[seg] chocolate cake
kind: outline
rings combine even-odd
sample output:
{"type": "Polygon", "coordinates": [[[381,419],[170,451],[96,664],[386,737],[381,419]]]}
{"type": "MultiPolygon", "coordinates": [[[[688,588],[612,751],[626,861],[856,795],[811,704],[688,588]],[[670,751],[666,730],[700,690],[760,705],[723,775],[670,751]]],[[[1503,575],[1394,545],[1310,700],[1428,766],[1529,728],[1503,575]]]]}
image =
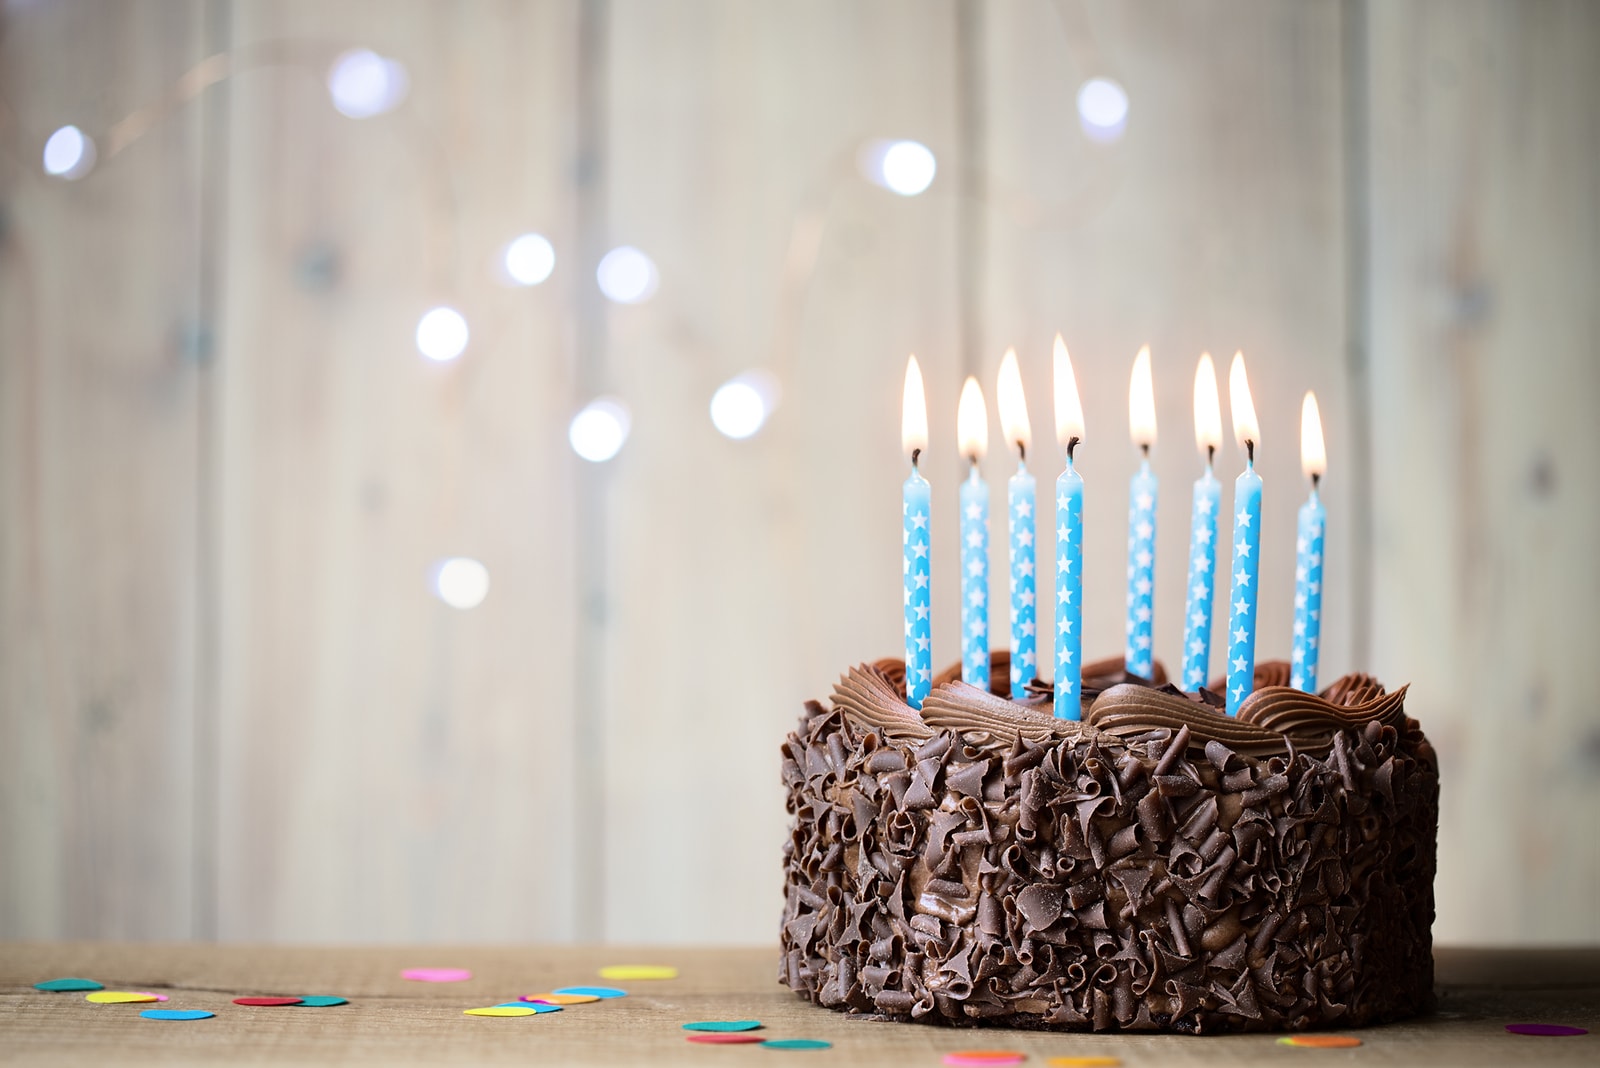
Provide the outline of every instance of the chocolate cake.
{"type": "MultiPolygon", "coordinates": [[[[1390,693],[1368,675],[1346,675],[1317,696],[1287,687],[1287,664],[1265,663],[1237,718],[1227,717],[1212,692],[1186,695],[1162,682],[1127,679],[1118,660],[1086,667],[1082,723],[1053,719],[1048,684],[1034,684],[1034,699],[1021,703],[959,682],[957,668],[941,676],[919,715],[905,703],[900,660],[851,669],[836,686],[830,708],[811,701],[783,748],[782,772],[794,825],[786,848],[780,979],[802,997],[841,1011],[911,1021],[1078,1031],[1164,1031],[1199,1034],[1369,1025],[1411,1015],[1430,1007],[1438,778],[1433,748],[1404,712],[1404,688],[1390,693]]],[[[994,691],[1009,690],[1009,659],[1001,652],[991,662],[994,691]]]]}

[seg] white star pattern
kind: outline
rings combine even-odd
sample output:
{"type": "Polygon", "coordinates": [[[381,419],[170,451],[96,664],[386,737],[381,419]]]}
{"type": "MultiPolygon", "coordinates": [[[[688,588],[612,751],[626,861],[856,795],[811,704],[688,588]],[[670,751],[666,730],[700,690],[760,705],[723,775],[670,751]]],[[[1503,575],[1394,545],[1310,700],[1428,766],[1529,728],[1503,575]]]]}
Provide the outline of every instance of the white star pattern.
{"type": "Polygon", "coordinates": [[[1235,547],[1236,555],[1247,558],[1251,555],[1251,547],[1249,543],[1245,541],[1240,541],[1235,547]]]}
{"type": "Polygon", "coordinates": [[[1032,503],[1025,497],[1019,497],[1015,503],[1014,508],[1017,518],[1023,518],[1031,516],[1032,512],[1032,503]]]}
{"type": "Polygon", "coordinates": [[[1035,622],[1024,620],[1019,625],[1020,632],[1027,636],[1035,636],[1035,622]]]}
{"type": "Polygon", "coordinates": [[[1024,576],[1031,577],[1034,573],[1034,566],[1031,560],[1024,559],[1018,563],[1018,571],[1024,576]]]}
{"type": "Polygon", "coordinates": [[[1035,602],[1035,597],[1034,592],[1030,589],[1025,589],[1018,598],[1024,606],[1032,607],[1035,602]]]}
{"type": "Polygon", "coordinates": [[[982,518],[983,512],[981,505],[976,502],[968,504],[966,510],[966,514],[969,519],[978,520],[982,518]]]}
{"type": "Polygon", "coordinates": [[[967,569],[969,576],[976,577],[981,576],[984,571],[984,565],[982,560],[974,559],[968,562],[967,569]]]}
{"type": "Polygon", "coordinates": [[[1249,613],[1251,606],[1247,601],[1242,598],[1234,603],[1234,607],[1236,614],[1243,616],[1249,613]]]}
{"type": "Polygon", "coordinates": [[[1032,532],[1026,529],[1022,529],[1017,534],[1017,541],[1019,545],[1026,546],[1031,546],[1034,540],[1032,532]]]}
{"type": "Polygon", "coordinates": [[[1248,527],[1250,526],[1253,518],[1249,511],[1245,510],[1241,510],[1236,517],[1236,521],[1239,526],[1248,527]]]}
{"type": "Polygon", "coordinates": [[[911,516],[913,527],[920,530],[926,529],[928,521],[928,517],[926,513],[919,513],[911,516]]]}

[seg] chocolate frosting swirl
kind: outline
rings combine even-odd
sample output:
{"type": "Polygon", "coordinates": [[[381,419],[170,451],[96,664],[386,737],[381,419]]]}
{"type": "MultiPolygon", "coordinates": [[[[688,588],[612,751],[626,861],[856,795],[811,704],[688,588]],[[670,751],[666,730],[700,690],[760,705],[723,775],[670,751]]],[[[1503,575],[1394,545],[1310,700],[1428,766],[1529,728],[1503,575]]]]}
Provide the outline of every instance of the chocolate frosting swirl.
{"type": "Polygon", "coordinates": [[[1036,680],[1029,687],[1030,699],[1020,702],[1001,695],[1009,686],[1009,653],[992,653],[989,692],[959,681],[960,664],[940,674],[919,715],[904,700],[904,662],[888,658],[849,670],[835,687],[834,702],[861,722],[899,738],[929,738],[939,729],[956,730],[982,744],[1007,746],[1020,737],[1032,742],[1089,732],[1130,739],[1156,730],[1188,730],[1189,744],[1202,748],[1212,741],[1255,756],[1286,754],[1294,750],[1321,752],[1332,746],[1334,734],[1374,722],[1403,733],[1405,686],[1390,694],[1368,674],[1345,675],[1317,695],[1286,686],[1290,666],[1284,661],[1264,661],[1256,670],[1256,689],[1242,704],[1237,718],[1220,711],[1221,700],[1209,689],[1191,696],[1165,684],[1166,671],[1158,661],[1151,681],[1126,675],[1119,660],[1105,659],[1087,665],[1083,681],[1084,713],[1080,723],[1056,719],[1052,713],[1053,688],[1036,680]]]}

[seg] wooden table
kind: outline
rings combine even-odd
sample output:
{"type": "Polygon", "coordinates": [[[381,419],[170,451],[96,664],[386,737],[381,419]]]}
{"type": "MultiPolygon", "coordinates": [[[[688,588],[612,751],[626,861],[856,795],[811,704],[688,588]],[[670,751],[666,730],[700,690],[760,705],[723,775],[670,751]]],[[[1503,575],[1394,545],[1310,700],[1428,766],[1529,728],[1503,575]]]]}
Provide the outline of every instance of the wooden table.
{"type": "Polygon", "coordinates": [[[1277,1045],[1272,1036],[1217,1037],[1050,1035],[995,1029],[969,1030],[864,1021],[812,1006],[776,984],[776,951],[756,949],[650,948],[314,948],[101,944],[0,944],[0,1063],[77,1063],[441,1064],[450,1063],[774,1065],[794,1060],[820,1068],[862,1065],[939,1066],[942,1054],[960,1049],[1007,1048],[1027,1052],[1030,1066],[1054,1056],[1110,1054],[1127,1065],[1422,1064],[1600,1063],[1600,1034],[1563,1038],[1517,1037],[1502,1030],[1508,1022],[1557,1022],[1600,1030],[1600,950],[1442,950],[1437,953],[1440,1011],[1434,1016],[1355,1033],[1365,1044],[1354,1050],[1295,1049],[1277,1045]],[[208,1009],[217,1017],[197,1022],[159,1022],[139,1017],[143,1005],[90,1005],[81,993],[41,993],[32,983],[67,976],[96,979],[111,989],[169,993],[165,1007],[208,1009]],[[526,1018],[465,1017],[462,1010],[572,984],[617,985],[631,996],[526,1018]],[[689,1044],[680,1025],[697,1019],[761,1019],[768,1037],[810,1037],[834,1043],[828,1051],[782,1052],[755,1047],[689,1044]],[[595,974],[604,963],[670,963],[681,970],[675,981],[604,983],[595,974]],[[239,995],[334,994],[351,1002],[336,1008],[245,1008],[231,1003],[239,995]],[[403,981],[401,969],[432,966],[470,968],[472,980],[447,985],[403,981]]]}

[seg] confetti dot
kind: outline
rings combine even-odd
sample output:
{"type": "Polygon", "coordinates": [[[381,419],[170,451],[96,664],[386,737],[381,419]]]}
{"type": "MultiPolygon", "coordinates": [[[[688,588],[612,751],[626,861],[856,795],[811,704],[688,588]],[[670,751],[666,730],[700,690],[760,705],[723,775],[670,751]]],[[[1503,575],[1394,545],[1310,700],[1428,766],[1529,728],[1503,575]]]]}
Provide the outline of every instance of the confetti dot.
{"type": "Polygon", "coordinates": [[[1108,1056],[1065,1056],[1050,1058],[1045,1063],[1053,1068],[1115,1068],[1123,1063],[1119,1058],[1108,1056]]]}
{"type": "Polygon", "coordinates": [[[708,1032],[742,1032],[760,1029],[762,1025],[760,1021],[754,1020],[739,1020],[737,1021],[703,1021],[687,1023],[682,1025],[685,1030],[708,1032]]]}
{"type": "Polygon", "coordinates": [[[628,993],[619,989],[608,987],[573,986],[569,987],[558,988],[554,993],[561,995],[593,996],[600,999],[613,999],[626,997],[628,993]]]}
{"type": "Polygon", "coordinates": [[[586,994],[541,993],[522,996],[521,1000],[525,1002],[534,1002],[553,1006],[572,1005],[591,1003],[601,1000],[598,995],[586,994]]]}
{"type": "Polygon", "coordinates": [[[763,1048],[782,1050],[818,1050],[831,1048],[831,1043],[826,1041],[813,1039],[776,1039],[761,1042],[763,1048]]]}
{"type": "Polygon", "coordinates": [[[472,974],[468,969],[452,968],[413,968],[402,971],[401,977],[407,980],[423,982],[458,982],[472,979],[472,974]]]}
{"type": "Polygon", "coordinates": [[[299,999],[301,1007],[329,1007],[348,1004],[348,999],[336,996],[309,996],[299,999]]]}
{"type": "Polygon", "coordinates": [[[296,997],[243,997],[234,999],[234,1004],[243,1006],[260,1007],[278,1007],[300,1005],[304,1000],[296,997]]]}
{"type": "Polygon", "coordinates": [[[1529,1023],[1506,1024],[1505,1030],[1510,1033],[1519,1035],[1548,1037],[1575,1036],[1588,1034],[1587,1029],[1575,1026],[1555,1024],[1529,1023]]]}
{"type": "Polygon", "coordinates": [[[96,991],[104,989],[103,984],[92,980],[77,978],[61,978],[34,984],[36,989],[43,991],[58,992],[96,991]]]}
{"type": "Polygon", "coordinates": [[[152,999],[158,1002],[164,1002],[168,1000],[168,995],[151,992],[139,992],[152,999]]]}
{"type": "Polygon", "coordinates": [[[148,1003],[159,1000],[153,995],[140,992],[116,991],[102,991],[87,994],[85,1000],[92,1003],[101,1004],[148,1003]]]}
{"type": "Polygon", "coordinates": [[[536,1014],[562,1011],[560,1006],[518,1000],[513,1002],[501,1003],[495,1007],[512,1007],[530,1009],[536,1014]]]}
{"type": "Polygon", "coordinates": [[[1340,1035],[1308,1034],[1283,1037],[1277,1040],[1279,1044],[1304,1048],[1352,1048],[1362,1045],[1362,1041],[1354,1036],[1340,1035]]]}
{"type": "Polygon", "coordinates": [[[1025,1058],[1025,1054],[1017,1051],[995,1050],[970,1050],[953,1052],[943,1056],[944,1065],[957,1066],[1005,1065],[1021,1063],[1025,1058]]]}
{"type": "Polygon", "coordinates": [[[538,1010],[529,1004],[513,1005],[507,1004],[464,1010],[464,1014],[469,1015],[487,1017],[522,1017],[536,1015],[538,1010]]]}
{"type": "Polygon", "coordinates": [[[600,977],[613,980],[670,980],[678,977],[678,971],[674,966],[634,964],[604,966],[598,973],[600,977]]]}
{"type": "Polygon", "coordinates": [[[749,1033],[692,1033],[684,1037],[690,1042],[704,1044],[755,1044],[764,1042],[761,1036],[749,1033]]]}
{"type": "Polygon", "coordinates": [[[156,1020],[185,1021],[205,1019],[214,1017],[214,1013],[208,1011],[200,1010],[149,1009],[141,1011],[140,1016],[144,1018],[156,1020]]]}

